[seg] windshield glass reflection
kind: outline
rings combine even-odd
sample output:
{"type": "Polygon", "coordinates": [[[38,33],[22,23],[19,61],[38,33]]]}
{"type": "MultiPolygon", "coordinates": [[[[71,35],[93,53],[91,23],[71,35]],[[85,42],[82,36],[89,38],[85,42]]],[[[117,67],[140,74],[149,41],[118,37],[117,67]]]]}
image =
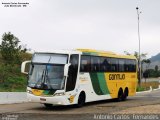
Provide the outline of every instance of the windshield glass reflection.
{"type": "Polygon", "coordinates": [[[33,88],[46,89],[64,89],[64,75],[63,77],[64,71],[64,65],[48,64],[49,65],[45,64],[32,64],[31,67],[30,74],[29,72],[29,77],[28,86],[33,88]]]}

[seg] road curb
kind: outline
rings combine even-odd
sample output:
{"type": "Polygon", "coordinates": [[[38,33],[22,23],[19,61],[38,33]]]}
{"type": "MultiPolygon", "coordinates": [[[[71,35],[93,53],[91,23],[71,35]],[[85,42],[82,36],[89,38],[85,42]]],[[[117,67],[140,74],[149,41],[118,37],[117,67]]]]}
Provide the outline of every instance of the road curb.
{"type": "Polygon", "coordinates": [[[150,86],[150,90],[144,91],[136,92],[136,94],[145,93],[154,91],[159,90],[160,90],[160,86],[159,84],[159,88],[155,89],[152,88],[152,86],[150,86]]]}

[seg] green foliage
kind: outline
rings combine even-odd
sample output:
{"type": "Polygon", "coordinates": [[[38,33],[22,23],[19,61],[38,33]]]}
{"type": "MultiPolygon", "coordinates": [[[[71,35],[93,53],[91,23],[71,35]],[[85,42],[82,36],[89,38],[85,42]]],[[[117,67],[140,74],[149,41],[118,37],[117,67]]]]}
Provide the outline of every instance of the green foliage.
{"type": "Polygon", "coordinates": [[[0,92],[8,91],[12,92],[13,91],[25,91],[26,87],[27,80],[25,75],[21,74],[20,69],[20,65],[6,65],[8,66],[4,65],[6,64],[0,63],[0,92]]]}
{"type": "Polygon", "coordinates": [[[136,90],[137,92],[144,91],[145,91],[145,88],[140,86],[138,86],[136,90]]]}
{"type": "Polygon", "coordinates": [[[1,91],[14,92],[12,91],[19,92],[17,91],[21,92],[26,90],[27,81],[25,77],[19,76],[21,77],[17,76],[19,77],[8,77],[5,81],[5,82],[0,85],[0,91],[1,91]]]}
{"type": "MultiPolygon", "coordinates": [[[[152,62],[148,59],[146,59],[147,53],[142,53],[141,55],[140,53],[141,63],[141,64],[146,63],[146,64],[150,64],[152,62]]],[[[139,63],[139,53],[135,51],[133,54],[130,53],[126,51],[123,52],[127,55],[134,55],[137,59],[139,63]]]]}
{"type": "Polygon", "coordinates": [[[158,69],[158,65],[155,66],[155,70],[157,73],[158,69]]]}
{"type": "Polygon", "coordinates": [[[149,69],[143,72],[147,74],[147,77],[145,78],[152,77],[153,78],[160,77],[160,71],[157,69],[149,69]]]}
{"type": "Polygon", "coordinates": [[[157,89],[159,86],[159,82],[157,81],[153,81],[155,82],[142,82],[141,85],[138,85],[136,90],[137,92],[141,91],[145,91],[150,90],[150,87],[154,88],[152,89],[157,89]]]}
{"type": "Polygon", "coordinates": [[[10,33],[12,32],[7,32],[9,33],[4,33],[2,37],[2,42],[0,46],[0,49],[3,60],[4,58],[5,64],[11,64],[20,63],[21,61],[20,54],[26,52],[27,49],[25,48],[22,49],[22,46],[18,44],[20,43],[19,39],[12,34],[10,33]]]}
{"type": "Polygon", "coordinates": [[[2,37],[2,42],[0,46],[0,92],[8,91],[12,92],[13,91],[24,91],[26,90],[26,86],[27,82],[26,76],[22,75],[20,70],[21,68],[21,62],[26,60],[30,60],[32,55],[26,52],[27,49],[22,47],[19,43],[20,42],[19,39],[9,32],[8,33],[4,33],[2,37]]]}
{"type": "Polygon", "coordinates": [[[28,60],[30,60],[32,58],[32,54],[25,52],[26,53],[21,53],[20,56],[19,56],[22,62],[28,60]]]}

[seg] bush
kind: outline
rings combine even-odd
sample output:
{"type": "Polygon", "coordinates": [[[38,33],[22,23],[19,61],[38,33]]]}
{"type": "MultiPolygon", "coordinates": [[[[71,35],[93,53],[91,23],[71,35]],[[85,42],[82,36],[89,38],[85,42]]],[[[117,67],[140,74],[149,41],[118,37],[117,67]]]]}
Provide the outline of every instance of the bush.
{"type": "Polygon", "coordinates": [[[20,67],[21,69],[21,62],[26,60],[30,60],[32,55],[33,54],[26,53],[27,49],[26,46],[19,45],[20,41],[19,40],[15,35],[10,32],[6,33],[4,33],[2,37],[2,41],[0,47],[0,91],[25,91],[26,87],[26,85],[27,81],[25,76],[21,74],[20,67]]]}
{"type": "Polygon", "coordinates": [[[137,92],[144,91],[145,91],[145,88],[140,86],[138,86],[136,90],[137,92]]]}
{"type": "Polygon", "coordinates": [[[8,77],[10,78],[6,79],[4,83],[0,85],[1,90],[0,88],[0,90],[2,91],[15,92],[19,92],[17,91],[21,92],[26,90],[27,81],[26,78],[22,77],[8,77]]]}
{"type": "Polygon", "coordinates": [[[20,71],[20,65],[8,65],[0,64],[0,90],[1,92],[4,91],[2,92],[6,91],[10,92],[17,91],[25,91],[27,82],[26,76],[22,75],[20,71]]]}

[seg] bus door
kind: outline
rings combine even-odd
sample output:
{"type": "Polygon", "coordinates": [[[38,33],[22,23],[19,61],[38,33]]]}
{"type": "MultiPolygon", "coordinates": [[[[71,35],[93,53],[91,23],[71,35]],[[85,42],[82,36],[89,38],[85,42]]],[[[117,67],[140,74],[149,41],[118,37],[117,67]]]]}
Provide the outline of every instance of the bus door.
{"type": "Polygon", "coordinates": [[[69,66],[68,75],[66,87],[66,92],[69,91],[75,90],[74,89],[76,84],[78,71],[79,55],[78,54],[74,54],[70,56],[70,61],[68,61],[72,64],[69,66]]]}

